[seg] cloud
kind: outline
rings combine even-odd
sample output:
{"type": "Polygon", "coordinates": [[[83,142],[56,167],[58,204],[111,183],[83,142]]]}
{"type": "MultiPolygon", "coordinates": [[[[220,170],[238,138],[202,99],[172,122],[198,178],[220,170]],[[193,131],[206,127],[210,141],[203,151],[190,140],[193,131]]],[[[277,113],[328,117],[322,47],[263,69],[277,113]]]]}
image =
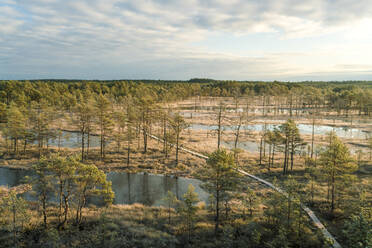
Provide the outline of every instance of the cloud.
{"type": "MultiPolygon", "coordinates": [[[[204,40],[216,31],[238,36],[261,33],[275,33],[282,39],[314,37],[344,30],[370,17],[372,13],[372,5],[370,0],[353,1],[349,0],[322,0],[308,1],[286,0],[282,1],[268,0],[247,1],[243,0],[233,0],[229,1],[195,0],[174,1],[166,0],[66,0],[62,1],[52,0],[3,0],[0,7],[0,78],[35,75],[33,77],[53,77],[58,74],[62,77],[107,78],[113,77],[162,78],[187,78],[205,74],[210,77],[239,79],[248,78],[269,78],[286,77],[294,71],[305,71],[295,63],[287,63],[283,57],[266,54],[259,56],[240,56],[219,51],[212,52],[191,44],[204,40]]],[[[335,68],[333,63],[329,68],[335,68]]]]}

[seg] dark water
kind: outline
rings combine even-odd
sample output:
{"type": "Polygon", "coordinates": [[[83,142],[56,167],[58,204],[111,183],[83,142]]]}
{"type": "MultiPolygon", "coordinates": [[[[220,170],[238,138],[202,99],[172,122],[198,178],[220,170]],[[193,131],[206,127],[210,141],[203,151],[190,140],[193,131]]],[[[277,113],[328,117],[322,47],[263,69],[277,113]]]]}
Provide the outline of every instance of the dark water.
{"type": "MultiPolygon", "coordinates": [[[[355,138],[364,139],[368,133],[357,128],[338,127],[334,127],[325,125],[315,125],[314,132],[317,135],[325,135],[331,131],[335,131],[337,136],[344,138],[355,138]]],[[[198,130],[217,130],[218,127],[215,125],[191,124],[189,129],[198,130]]],[[[254,124],[242,126],[242,130],[258,131],[262,131],[264,128],[264,124],[254,124]]],[[[298,127],[301,134],[308,134],[308,135],[312,133],[312,124],[297,124],[298,127]]],[[[276,127],[280,126],[277,124],[267,124],[266,127],[267,130],[272,130],[276,127]]],[[[223,130],[234,130],[235,126],[223,126],[223,130]]]]}
{"type": "Polygon", "coordinates": [[[114,203],[119,204],[130,204],[138,202],[150,206],[160,206],[166,204],[163,200],[168,191],[172,191],[180,200],[184,194],[185,194],[190,183],[195,187],[195,192],[197,192],[200,200],[207,201],[208,197],[208,194],[200,188],[200,181],[195,179],[181,178],[176,178],[162,175],[144,174],[135,174],[111,172],[107,174],[108,179],[112,181],[113,189],[115,192],[115,199],[114,203]]]}
{"type": "MultiPolygon", "coordinates": [[[[200,181],[195,179],[181,178],[176,178],[167,176],[139,173],[133,174],[122,172],[111,172],[107,174],[107,179],[112,181],[112,187],[115,194],[114,204],[126,204],[141,203],[150,206],[160,206],[165,205],[164,199],[168,191],[172,191],[181,200],[184,193],[185,194],[190,183],[195,187],[195,192],[197,192],[201,201],[207,202],[208,198],[208,194],[200,188],[200,181]]],[[[0,168],[0,185],[5,185],[11,187],[21,184],[24,177],[33,175],[32,171],[16,169],[0,168]]],[[[30,200],[34,200],[31,195],[27,194],[25,197],[30,200]]]]}
{"type": "MultiPolygon", "coordinates": [[[[59,140],[57,133],[56,136],[58,137],[51,139],[49,139],[48,144],[49,146],[53,146],[58,147],[60,144],[60,147],[65,148],[80,148],[81,146],[81,135],[79,132],[65,131],[61,131],[61,136],[59,140]]],[[[95,135],[90,135],[90,139],[89,144],[90,142],[90,147],[98,147],[100,144],[100,137],[95,135]]],[[[88,137],[89,136],[85,135],[85,147],[87,147],[87,143],[88,137]]],[[[38,142],[36,141],[33,143],[35,144],[38,142]]]]}
{"type": "MultiPolygon", "coordinates": [[[[238,142],[238,143],[237,147],[244,150],[251,152],[258,152],[259,150],[259,143],[251,141],[241,141],[243,142],[238,142]]],[[[230,149],[234,148],[234,142],[232,141],[222,141],[221,144],[226,147],[230,149]]]]}

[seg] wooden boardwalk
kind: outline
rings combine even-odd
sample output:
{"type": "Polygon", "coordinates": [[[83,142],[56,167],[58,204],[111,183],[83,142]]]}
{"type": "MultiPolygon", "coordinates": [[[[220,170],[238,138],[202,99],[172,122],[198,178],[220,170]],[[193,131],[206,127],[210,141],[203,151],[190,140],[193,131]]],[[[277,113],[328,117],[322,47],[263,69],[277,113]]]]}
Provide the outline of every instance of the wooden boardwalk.
{"type": "MultiPolygon", "coordinates": [[[[316,227],[322,232],[324,237],[332,242],[334,248],[341,248],[341,246],[337,241],[329,232],[317,217],[313,211],[305,205],[301,203],[301,205],[302,209],[306,212],[309,217],[314,225],[316,227]]],[[[259,182],[288,197],[287,193],[283,190],[275,186],[271,183],[267,181],[242,170],[238,169],[238,172],[259,182]]],[[[206,156],[202,154],[196,152],[182,147],[179,147],[180,150],[184,152],[188,153],[194,156],[204,159],[208,159],[208,156],[206,156]]],[[[159,141],[164,142],[164,140],[150,134],[148,134],[148,136],[154,139],[159,141]]],[[[175,146],[174,144],[170,144],[171,146],[175,146]]]]}

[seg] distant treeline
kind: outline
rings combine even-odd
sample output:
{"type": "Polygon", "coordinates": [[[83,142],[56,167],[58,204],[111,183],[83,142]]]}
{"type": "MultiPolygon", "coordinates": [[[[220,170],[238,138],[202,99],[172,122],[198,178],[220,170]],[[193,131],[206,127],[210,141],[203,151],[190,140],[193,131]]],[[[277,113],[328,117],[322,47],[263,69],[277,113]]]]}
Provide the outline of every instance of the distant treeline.
{"type": "Polygon", "coordinates": [[[8,106],[13,101],[25,103],[38,102],[42,99],[55,106],[62,105],[67,109],[75,104],[80,98],[81,94],[89,93],[95,95],[101,94],[106,95],[115,100],[121,97],[130,96],[136,98],[150,97],[154,102],[164,102],[184,99],[195,96],[232,97],[246,97],[263,96],[268,103],[274,98],[281,97],[287,98],[288,105],[295,101],[297,106],[307,107],[310,106],[321,106],[346,112],[350,110],[358,110],[360,114],[364,114],[369,115],[372,108],[372,81],[347,81],[339,82],[335,81],[323,82],[314,82],[310,81],[300,82],[262,82],[240,81],[221,81],[210,79],[191,79],[187,81],[145,80],[117,80],[109,81],[65,80],[41,80],[19,81],[0,81],[0,102],[8,106]]]}
{"type": "MultiPolygon", "coordinates": [[[[40,83],[45,83],[53,87],[57,83],[67,84],[67,89],[83,89],[90,87],[96,90],[108,88],[117,90],[118,88],[131,88],[137,86],[147,85],[147,87],[156,86],[162,86],[161,88],[169,90],[176,88],[192,88],[187,91],[189,97],[195,94],[201,95],[220,96],[234,96],[238,92],[242,94],[252,91],[256,94],[260,95],[264,94],[273,95],[277,95],[282,93],[286,93],[292,89],[299,89],[312,91],[313,87],[330,90],[335,92],[350,91],[354,91],[360,88],[372,88],[372,81],[311,81],[291,82],[271,81],[273,82],[255,81],[240,81],[218,80],[203,78],[195,78],[188,80],[149,80],[145,79],[141,80],[95,80],[61,79],[20,80],[0,80],[1,91],[11,84],[24,84],[33,83],[35,87],[40,86],[40,83]]],[[[125,94],[128,92],[120,92],[125,94]]]]}

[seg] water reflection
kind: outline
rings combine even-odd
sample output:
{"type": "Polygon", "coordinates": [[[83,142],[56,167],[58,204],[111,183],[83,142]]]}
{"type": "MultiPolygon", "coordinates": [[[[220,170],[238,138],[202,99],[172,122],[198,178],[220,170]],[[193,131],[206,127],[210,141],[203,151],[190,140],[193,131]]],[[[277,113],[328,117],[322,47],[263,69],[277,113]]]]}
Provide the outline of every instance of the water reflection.
{"type": "MultiPolygon", "coordinates": [[[[189,184],[192,184],[195,188],[195,190],[198,194],[201,201],[207,202],[208,194],[200,188],[200,181],[195,179],[181,178],[143,173],[132,174],[123,172],[111,172],[107,174],[107,179],[112,181],[112,187],[115,194],[114,204],[126,204],[141,203],[150,206],[160,206],[165,205],[164,199],[168,191],[172,191],[180,200],[186,192],[189,184]]],[[[5,185],[12,187],[22,183],[22,179],[26,176],[32,176],[34,172],[26,170],[4,168],[0,168],[0,185],[5,185]]],[[[32,199],[32,195],[27,195],[26,199],[32,199]]]]}
{"type": "MultiPolygon", "coordinates": [[[[331,131],[335,131],[338,136],[344,138],[355,138],[364,139],[368,133],[364,131],[357,128],[339,127],[335,127],[324,125],[315,125],[314,132],[317,135],[325,135],[331,131]]],[[[215,125],[191,124],[189,129],[196,130],[217,130],[218,127],[215,125]]],[[[308,124],[297,124],[298,127],[301,134],[306,134],[308,135],[312,134],[312,125],[308,124]]],[[[262,131],[264,128],[264,124],[254,124],[250,125],[241,126],[243,130],[258,131],[262,131]]],[[[277,124],[266,124],[266,130],[272,130],[280,125],[277,124]]],[[[223,129],[228,131],[230,130],[234,130],[236,126],[223,126],[223,129]]]]}
{"type": "MultiPolygon", "coordinates": [[[[48,140],[48,145],[51,146],[59,147],[64,148],[80,148],[81,146],[81,135],[79,132],[65,131],[61,131],[60,136],[61,137],[58,137],[58,133],[55,138],[51,139],[48,140]]],[[[100,146],[100,140],[99,136],[95,135],[90,135],[89,138],[89,146],[91,147],[96,147],[100,146]]],[[[84,138],[85,147],[87,147],[88,145],[88,135],[85,135],[84,138]]],[[[37,140],[32,143],[37,144],[37,140]]]]}
{"type": "Polygon", "coordinates": [[[191,184],[195,187],[195,191],[199,194],[199,199],[206,201],[208,197],[207,193],[200,188],[200,181],[194,179],[180,178],[176,178],[168,176],[148,174],[144,173],[131,174],[123,172],[111,172],[107,174],[108,180],[112,181],[113,189],[115,193],[115,197],[114,204],[125,204],[140,203],[151,206],[158,206],[165,205],[164,199],[168,191],[172,191],[179,199],[186,193],[189,184],[191,184]]]}
{"type": "Polygon", "coordinates": [[[0,186],[7,186],[12,187],[23,183],[23,179],[25,176],[29,176],[32,175],[32,172],[27,170],[16,169],[4,168],[0,168],[0,186]]]}
{"type": "MultiPolygon", "coordinates": [[[[238,142],[237,147],[244,150],[251,152],[258,152],[259,150],[259,144],[255,142],[251,141],[241,141],[243,142],[238,142]]],[[[230,149],[234,148],[234,142],[232,141],[222,141],[221,144],[226,147],[230,149]]]]}

